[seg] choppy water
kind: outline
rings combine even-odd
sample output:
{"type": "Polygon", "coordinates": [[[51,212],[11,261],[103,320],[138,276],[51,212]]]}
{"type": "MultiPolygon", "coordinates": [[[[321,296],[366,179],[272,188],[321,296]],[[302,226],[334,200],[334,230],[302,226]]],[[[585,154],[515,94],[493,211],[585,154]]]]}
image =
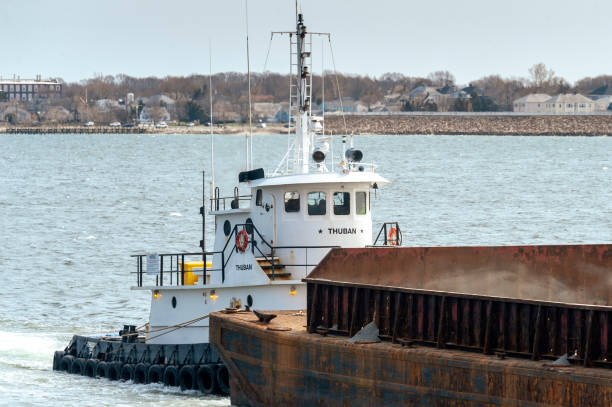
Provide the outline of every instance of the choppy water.
{"type": "MultiPolygon", "coordinates": [[[[123,406],[208,406],[229,405],[228,398],[209,398],[155,385],[139,386],[52,372],[52,351],[63,348],[72,334],[114,331],[128,321],[139,325],[148,319],[148,294],[132,291],[134,264],[129,254],[146,251],[196,251],[200,237],[201,171],[209,169],[209,138],[199,135],[0,135],[0,302],[0,405],[123,406]]],[[[401,224],[406,245],[448,245],[594,243],[612,242],[612,138],[518,137],[363,136],[354,142],[365,151],[365,159],[379,163],[379,171],[394,183],[381,189],[373,206],[375,229],[382,221],[397,220],[401,224]]],[[[217,184],[230,196],[242,161],[243,138],[238,136],[216,136],[217,184]]],[[[256,136],[255,143],[256,162],[273,168],[286,149],[286,136],[256,136]]]]}

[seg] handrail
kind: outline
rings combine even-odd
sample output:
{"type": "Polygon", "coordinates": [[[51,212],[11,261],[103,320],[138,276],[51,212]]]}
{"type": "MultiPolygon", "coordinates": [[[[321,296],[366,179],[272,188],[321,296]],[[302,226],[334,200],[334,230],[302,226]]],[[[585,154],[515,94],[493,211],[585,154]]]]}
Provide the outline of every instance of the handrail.
{"type": "Polygon", "coordinates": [[[373,244],[373,246],[401,246],[402,244],[402,233],[398,222],[384,222],[379,231],[373,244]],[[383,235],[383,241],[382,245],[377,244],[382,233],[383,235]],[[395,228],[395,237],[390,236],[390,232],[395,228]]]}
{"type": "Polygon", "coordinates": [[[226,200],[230,200],[230,209],[239,209],[239,201],[249,201],[252,199],[252,195],[238,195],[222,197],[218,195],[219,191],[215,189],[215,195],[213,198],[209,198],[210,204],[210,211],[226,210],[226,200]],[[219,202],[223,203],[223,207],[221,210],[219,202]],[[236,207],[232,207],[232,205],[236,205],[236,207]]]}
{"type": "MultiPolygon", "coordinates": [[[[308,264],[308,249],[328,249],[341,247],[336,245],[292,246],[274,246],[267,241],[254,224],[250,223],[235,224],[222,249],[218,251],[200,252],[168,253],[157,254],[159,261],[159,269],[156,275],[156,286],[164,286],[164,274],[169,275],[170,285],[185,285],[185,257],[197,256],[202,258],[203,285],[207,284],[207,272],[220,271],[222,284],[225,282],[226,268],[233,254],[238,251],[235,238],[240,230],[245,230],[250,238],[249,242],[253,256],[265,259],[271,266],[271,273],[267,273],[271,279],[275,279],[277,269],[289,266],[307,268],[318,264],[308,264]],[[305,249],[305,264],[280,264],[276,258],[276,251],[287,249],[305,249]],[[207,268],[207,256],[221,255],[221,265],[217,268],[207,268]],[[270,251],[269,255],[262,251],[262,247],[267,247],[270,251]],[[164,259],[169,264],[169,268],[164,268],[164,259]],[[230,248],[229,255],[226,251],[230,248]]],[[[146,272],[146,267],[144,263],[147,254],[136,254],[129,256],[137,260],[137,287],[143,287],[143,277],[146,272]]]]}
{"type": "MultiPolygon", "coordinates": [[[[219,271],[222,269],[209,269],[207,266],[207,257],[221,253],[217,251],[211,251],[213,252],[169,253],[157,254],[159,261],[159,268],[156,274],[156,286],[164,286],[165,279],[164,273],[170,276],[169,281],[170,285],[174,285],[174,276],[176,273],[176,285],[184,285],[185,271],[185,257],[197,256],[201,257],[203,265],[202,269],[203,279],[203,284],[206,285],[207,271],[219,271]],[[164,260],[169,260],[169,268],[164,268],[164,260]]],[[[143,287],[143,275],[147,273],[143,261],[147,254],[136,254],[129,256],[137,259],[137,283],[138,287],[143,287]]]]}

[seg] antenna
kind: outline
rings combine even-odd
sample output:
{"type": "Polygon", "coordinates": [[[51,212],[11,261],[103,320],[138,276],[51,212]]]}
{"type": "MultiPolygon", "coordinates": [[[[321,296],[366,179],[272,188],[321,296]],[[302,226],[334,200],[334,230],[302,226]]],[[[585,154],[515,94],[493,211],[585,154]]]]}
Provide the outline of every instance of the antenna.
{"type": "Polygon", "coordinates": [[[213,108],[212,85],[212,52],[211,41],[209,38],[209,91],[210,113],[209,117],[210,137],[210,156],[211,176],[210,189],[211,199],[213,194],[215,181],[214,170],[214,144],[213,121],[213,108]]]}
{"type": "Polygon", "coordinates": [[[252,114],[251,91],[251,77],[250,64],[249,41],[248,14],[248,0],[245,0],[245,8],[246,30],[246,44],[247,58],[248,80],[248,93],[249,115],[249,131],[246,142],[246,162],[247,170],[251,170],[253,168],[252,157],[252,114]]]}

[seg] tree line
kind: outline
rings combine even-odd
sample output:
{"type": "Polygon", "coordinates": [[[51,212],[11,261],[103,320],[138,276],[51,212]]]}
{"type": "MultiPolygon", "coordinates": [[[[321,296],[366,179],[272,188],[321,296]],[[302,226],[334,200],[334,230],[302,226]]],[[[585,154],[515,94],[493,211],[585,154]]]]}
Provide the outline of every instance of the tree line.
{"type": "MultiPolygon", "coordinates": [[[[137,99],[162,94],[174,99],[174,116],[183,121],[207,121],[210,109],[209,86],[209,76],[197,74],[186,76],[149,77],[141,78],[120,74],[116,75],[96,75],[92,78],[73,83],[64,84],[61,98],[49,103],[62,107],[73,114],[75,121],[92,114],[94,103],[102,99],[125,100],[128,93],[133,93],[137,99]]],[[[335,73],[327,70],[323,75],[313,75],[312,102],[319,106],[323,100],[329,101],[341,98],[349,98],[362,104],[369,109],[378,104],[394,103],[392,98],[404,96],[420,85],[430,86],[438,88],[457,85],[454,75],[447,71],[435,71],[425,77],[411,76],[400,73],[387,73],[378,77],[335,73]]],[[[472,94],[470,110],[511,110],[512,101],[529,93],[543,93],[554,94],[568,92],[587,94],[593,89],[608,84],[612,84],[612,75],[603,75],[583,78],[571,84],[540,62],[530,68],[526,77],[505,78],[499,75],[484,76],[469,83],[471,88],[477,88],[480,92],[472,94]]],[[[213,110],[217,113],[233,111],[243,119],[248,116],[248,74],[235,72],[223,72],[212,75],[213,110]]],[[[287,102],[289,98],[289,75],[269,72],[251,74],[253,102],[287,102]]],[[[146,107],[146,102],[140,102],[128,109],[118,108],[96,113],[98,121],[119,120],[132,120],[146,107]]],[[[467,110],[466,101],[456,101],[446,110],[467,110]]],[[[439,106],[403,106],[407,109],[438,110],[439,106]]]]}

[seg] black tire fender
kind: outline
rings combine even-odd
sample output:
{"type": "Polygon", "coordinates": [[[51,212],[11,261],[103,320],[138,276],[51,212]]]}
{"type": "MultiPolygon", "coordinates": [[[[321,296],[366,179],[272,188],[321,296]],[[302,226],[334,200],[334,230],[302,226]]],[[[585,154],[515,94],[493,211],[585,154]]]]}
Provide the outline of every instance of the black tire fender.
{"type": "Polygon", "coordinates": [[[99,377],[104,378],[107,376],[107,372],[109,369],[109,364],[106,362],[102,361],[97,364],[97,365],[95,373],[95,377],[99,377]]]}
{"type": "Polygon", "coordinates": [[[165,368],[163,376],[163,381],[164,385],[173,387],[175,386],[179,386],[179,371],[177,367],[173,365],[169,365],[165,368]]]}
{"type": "Polygon", "coordinates": [[[53,370],[59,370],[61,360],[65,354],[65,352],[63,351],[56,351],[54,352],[53,363],[53,370]]]}
{"type": "Polygon", "coordinates": [[[179,384],[182,391],[187,390],[194,390],[198,388],[196,377],[196,366],[190,365],[186,365],[179,369],[179,384]]]}
{"type": "Polygon", "coordinates": [[[129,381],[133,381],[134,379],[134,365],[132,364],[124,364],[121,369],[120,378],[122,380],[129,381]]]}
{"type": "Polygon", "coordinates": [[[162,365],[156,364],[150,366],[147,372],[147,379],[146,384],[153,383],[161,382],[163,381],[164,371],[164,366],[162,365]]]}
{"type": "Polygon", "coordinates": [[[73,362],[71,368],[70,373],[75,374],[81,375],[85,375],[85,371],[86,359],[82,358],[76,358],[73,362]]]}
{"type": "Polygon", "coordinates": [[[143,363],[139,363],[134,367],[134,371],[133,382],[136,384],[143,384],[147,383],[147,373],[150,365],[143,363]]]}
{"type": "Polygon", "coordinates": [[[71,372],[73,363],[75,358],[71,355],[64,355],[60,361],[59,366],[59,370],[62,371],[71,372]]]}
{"type": "Polygon", "coordinates": [[[88,359],[86,362],[84,371],[84,375],[90,377],[96,377],[96,373],[97,369],[98,361],[97,359],[88,359]]]}
{"type": "Polygon", "coordinates": [[[230,381],[229,372],[226,366],[222,364],[218,364],[216,372],[216,378],[218,389],[220,394],[225,395],[229,395],[230,391],[230,387],[229,382],[230,381]]]}
{"type": "Polygon", "coordinates": [[[110,364],[109,362],[109,367],[107,370],[106,378],[112,381],[119,380],[121,376],[120,377],[121,372],[122,364],[121,362],[111,362],[110,364]]]}
{"type": "Polygon", "coordinates": [[[196,380],[198,388],[203,394],[212,394],[217,391],[216,376],[216,365],[210,364],[205,365],[201,365],[198,369],[196,375],[196,380]]]}

